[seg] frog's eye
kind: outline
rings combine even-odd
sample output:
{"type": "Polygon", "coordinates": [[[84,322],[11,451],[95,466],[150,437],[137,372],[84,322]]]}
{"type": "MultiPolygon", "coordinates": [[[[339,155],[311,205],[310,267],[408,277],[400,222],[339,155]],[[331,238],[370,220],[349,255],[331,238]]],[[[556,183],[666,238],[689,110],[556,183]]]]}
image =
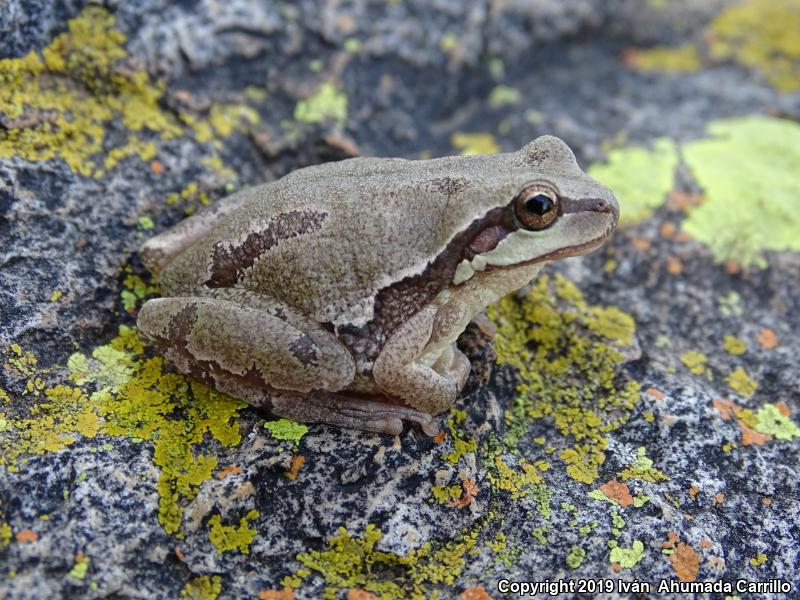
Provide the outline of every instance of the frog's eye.
{"type": "Polygon", "coordinates": [[[559,212],[559,197],[553,188],[541,183],[527,185],[516,197],[514,203],[515,214],[518,221],[523,228],[530,230],[541,230],[550,226],[557,219],[559,212]]]}

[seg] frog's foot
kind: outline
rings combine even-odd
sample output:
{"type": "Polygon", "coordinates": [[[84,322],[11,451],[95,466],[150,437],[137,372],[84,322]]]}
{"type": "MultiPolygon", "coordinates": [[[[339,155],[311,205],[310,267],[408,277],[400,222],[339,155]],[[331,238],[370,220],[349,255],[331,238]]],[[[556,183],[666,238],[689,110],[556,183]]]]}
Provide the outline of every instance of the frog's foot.
{"type": "Polygon", "coordinates": [[[338,394],[312,393],[301,397],[282,394],[273,394],[269,402],[271,412],[280,416],[304,422],[314,422],[390,435],[399,435],[403,429],[403,421],[418,423],[425,434],[432,436],[439,432],[437,420],[429,414],[408,407],[359,398],[351,398],[338,394]]]}

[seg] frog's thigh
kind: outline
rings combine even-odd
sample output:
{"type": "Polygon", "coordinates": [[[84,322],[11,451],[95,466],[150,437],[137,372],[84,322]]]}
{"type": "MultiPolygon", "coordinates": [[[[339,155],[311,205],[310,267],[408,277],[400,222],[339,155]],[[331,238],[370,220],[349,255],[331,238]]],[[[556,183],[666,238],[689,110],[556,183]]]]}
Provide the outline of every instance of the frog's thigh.
{"type": "Polygon", "coordinates": [[[452,406],[459,392],[463,387],[470,372],[470,365],[465,356],[452,345],[446,347],[432,367],[416,362],[423,354],[430,339],[438,309],[434,306],[427,306],[397,329],[383,348],[373,367],[373,376],[378,386],[386,393],[401,398],[412,407],[430,414],[437,414],[452,406]]]}
{"type": "Polygon", "coordinates": [[[354,377],[355,363],[348,350],[329,332],[310,320],[288,322],[269,312],[224,299],[199,297],[176,297],[149,300],[140,310],[137,327],[149,338],[183,371],[194,375],[199,370],[212,378],[230,376],[253,388],[271,388],[301,392],[316,390],[337,391],[349,384],[354,377]]]}

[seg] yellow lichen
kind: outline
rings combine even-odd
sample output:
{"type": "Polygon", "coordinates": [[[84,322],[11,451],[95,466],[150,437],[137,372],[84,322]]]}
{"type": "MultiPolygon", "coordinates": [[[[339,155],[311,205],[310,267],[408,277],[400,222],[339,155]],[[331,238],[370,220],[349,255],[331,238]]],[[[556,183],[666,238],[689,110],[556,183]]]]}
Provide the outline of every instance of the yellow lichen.
{"type": "Polygon", "coordinates": [[[180,600],[215,600],[222,591],[221,576],[201,576],[191,580],[182,588],[179,596],[180,600]]]}
{"type": "Polygon", "coordinates": [[[2,549],[9,545],[13,532],[9,524],[3,521],[0,521],[0,549],[2,549]]]}
{"type": "Polygon", "coordinates": [[[748,398],[752,397],[758,387],[758,383],[754,380],[750,378],[746,371],[743,368],[739,367],[732,372],[725,379],[729,386],[743,397],[748,398]]]}
{"type": "Polygon", "coordinates": [[[299,101],[295,107],[294,118],[298,121],[308,123],[319,123],[331,121],[341,126],[347,120],[348,100],[346,94],[337,89],[333,83],[325,81],[309,98],[299,101]]]}
{"type": "MultiPolygon", "coordinates": [[[[217,465],[216,457],[195,454],[194,447],[209,438],[227,446],[239,444],[240,436],[236,417],[243,404],[182,375],[166,371],[163,358],[142,356],[143,346],[134,329],[122,326],[118,336],[109,343],[94,349],[91,360],[82,354],[74,354],[68,361],[73,385],[59,384],[42,389],[46,401],[32,405],[24,415],[2,415],[6,424],[4,435],[0,437],[0,464],[10,471],[18,470],[27,455],[58,451],[72,444],[81,436],[90,438],[101,435],[153,441],[154,461],[161,471],[157,487],[159,494],[159,521],[168,533],[180,534],[184,503],[194,498],[201,483],[210,478],[217,465]]],[[[24,374],[33,389],[40,378],[32,371],[24,374]]],[[[20,349],[18,353],[12,350],[19,360],[28,355],[20,349]]]]}
{"type": "Polygon", "coordinates": [[[535,467],[523,459],[520,463],[520,471],[516,471],[508,465],[500,456],[495,456],[495,466],[497,470],[497,477],[490,472],[488,476],[489,481],[498,489],[510,492],[513,500],[524,496],[537,485],[542,483],[542,479],[537,472],[535,467]]]}
{"type": "Polygon", "coordinates": [[[634,69],[644,71],[660,71],[676,73],[683,73],[694,72],[700,69],[701,61],[697,48],[691,44],[685,44],[677,47],[666,47],[660,46],[647,49],[636,49],[626,53],[626,63],[634,69]]]}
{"type": "Polygon", "coordinates": [[[453,147],[460,150],[462,155],[494,154],[500,152],[500,148],[494,137],[491,133],[468,133],[456,132],[451,137],[451,143],[453,147]]]}
{"type": "Polygon", "coordinates": [[[60,158],[74,171],[85,176],[99,177],[116,166],[124,158],[134,156],[146,162],[157,155],[157,140],[174,138],[194,131],[198,141],[206,141],[212,137],[231,135],[238,121],[255,122],[259,117],[252,109],[238,105],[212,105],[208,119],[182,114],[177,117],[162,105],[165,84],[151,80],[147,72],[128,60],[125,35],[115,28],[115,17],[103,7],[90,5],[67,24],[67,31],[57,36],[41,51],[33,50],[23,57],[0,60],[0,117],[4,121],[0,131],[0,158],[18,157],[31,161],[45,161],[60,158]],[[189,122],[195,126],[190,130],[183,125],[189,122]],[[124,136],[122,144],[112,141],[124,136]]]}
{"type": "Polygon", "coordinates": [[[165,138],[177,136],[181,130],[175,118],[161,108],[158,103],[164,87],[152,82],[145,71],[118,68],[127,55],[124,48],[125,36],[114,28],[114,17],[104,9],[96,6],[89,6],[76,18],[68,21],[68,31],[57,36],[42,52],[32,51],[24,57],[0,60],[0,109],[12,127],[0,129],[0,157],[18,156],[33,161],[47,160],[60,157],[75,171],[87,176],[102,174],[103,168],[96,157],[108,151],[109,169],[120,157],[131,154],[151,154],[151,148],[137,141],[111,150],[105,148],[107,128],[116,120],[132,131],[148,130],[165,138]]]}
{"type": "Polygon", "coordinates": [[[790,92],[800,90],[800,7],[798,0],[745,0],[724,9],[708,28],[709,50],[712,57],[718,60],[733,60],[742,65],[761,73],[772,86],[781,91],[790,92]]]}
{"type": "Polygon", "coordinates": [[[509,295],[487,311],[497,326],[495,345],[499,363],[514,365],[519,372],[521,380],[514,405],[505,413],[508,431],[504,442],[513,448],[526,431],[532,419],[551,419],[559,433],[571,441],[559,454],[570,476],[588,484],[597,479],[599,466],[604,462],[608,433],[620,427],[628,420],[640,394],[639,384],[631,380],[617,386],[615,372],[625,359],[618,349],[632,344],[635,323],[630,316],[617,309],[588,306],[577,287],[559,274],[553,278],[541,276],[522,302],[509,295]]]}
{"type": "Polygon", "coordinates": [[[322,598],[333,599],[343,590],[360,589],[384,599],[419,599],[431,597],[431,588],[437,585],[449,590],[465,567],[467,556],[477,543],[477,537],[474,533],[462,536],[461,541],[434,545],[428,543],[404,556],[378,550],[375,545],[382,539],[382,533],[370,523],[361,537],[353,537],[343,528],[329,541],[327,550],[305,552],[297,556],[297,560],[306,567],[283,579],[281,583],[284,587],[297,588],[303,580],[315,574],[323,577],[325,584],[322,598]]]}
{"type": "Polygon", "coordinates": [[[681,362],[695,375],[705,375],[710,381],[713,377],[711,370],[707,367],[708,359],[704,354],[693,350],[689,350],[680,357],[681,362]]]}
{"type": "Polygon", "coordinates": [[[222,525],[220,515],[214,515],[209,519],[210,531],[209,537],[216,550],[217,554],[220,555],[224,552],[237,549],[244,554],[249,554],[249,547],[256,535],[257,531],[248,527],[250,521],[254,520],[259,516],[259,512],[253,509],[240,519],[238,527],[234,526],[222,525]]]}
{"type": "Polygon", "coordinates": [[[735,356],[743,354],[746,352],[747,348],[745,341],[733,335],[728,335],[724,337],[723,345],[724,349],[730,354],[735,356]]]}

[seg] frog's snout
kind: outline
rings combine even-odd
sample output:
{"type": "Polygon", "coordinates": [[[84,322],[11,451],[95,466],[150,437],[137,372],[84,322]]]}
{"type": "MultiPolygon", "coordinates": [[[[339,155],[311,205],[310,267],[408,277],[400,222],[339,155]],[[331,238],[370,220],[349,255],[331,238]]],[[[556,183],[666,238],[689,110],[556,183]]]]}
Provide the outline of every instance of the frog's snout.
{"type": "Polygon", "coordinates": [[[619,204],[613,194],[609,194],[606,198],[598,198],[594,200],[594,205],[593,210],[602,213],[610,213],[612,216],[613,226],[615,227],[619,220],[619,204]]]}
{"type": "Polygon", "coordinates": [[[597,191],[601,192],[586,202],[586,204],[589,210],[596,213],[606,214],[609,218],[609,233],[615,229],[619,221],[620,210],[618,201],[612,191],[604,185],[602,189],[597,191]]]}

